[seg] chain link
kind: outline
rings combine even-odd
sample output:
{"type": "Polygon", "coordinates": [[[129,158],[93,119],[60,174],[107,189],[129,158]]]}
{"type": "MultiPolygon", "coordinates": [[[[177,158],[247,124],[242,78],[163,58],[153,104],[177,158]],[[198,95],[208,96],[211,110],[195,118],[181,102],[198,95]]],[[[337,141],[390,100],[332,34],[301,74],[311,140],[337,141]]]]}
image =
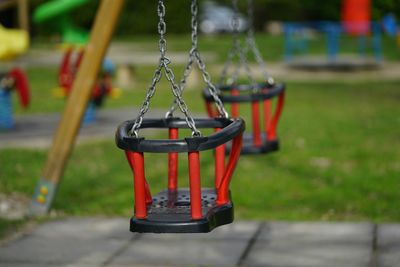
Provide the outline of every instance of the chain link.
{"type": "Polygon", "coordinates": [[[189,112],[188,108],[181,95],[181,91],[179,87],[175,82],[175,77],[173,71],[167,66],[170,64],[170,60],[166,56],[167,47],[167,43],[165,38],[166,28],[166,24],[164,19],[166,11],[165,10],[165,6],[163,0],[158,1],[157,11],[159,19],[158,28],[158,32],[160,37],[159,42],[159,47],[160,55],[159,64],[153,76],[152,82],[150,86],[148,87],[145,99],[141,107],[138,115],[135,120],[134,124],[131,129],[130,133],[136,137],[139,135],[137,132],[141,125],[143,121],[143,117],[149,108],[151,99],[154,95],[156,90],[156,85],[160,80],[162,76],[162,71],[164,68],[164,73],[167,79],[170,83],[173,94],[175,96],[176,102],[179,107],[181,111],[185,116],[185,119],[188,126],[192,131],[192,136],[199,136],[201,135],[200,131],[196,128],[195,122],[193,118],[189,112]]]}
{"type": "MultiPolygon", "coordinates": [[[[191,37],[192,41],[192,45],[191,49],[189,53],[189,60],[185,68],[182,79],[180,80],[179,87],[179,95],[183,95],[182,94],[185,88],[187,79],[192,70],[193,64],[195,61],[202,74],[203,79],[206,84],[209,91],[213,98],[216,105],[218,111],[222,117],[226,118],[230,117],[219,97],[219,93],[215,86],[212,83],[210,74],[207,72],[205,64],[198,50],[198,19],[197,21],[198,7],[197,0],[192,0],[191,5],[191,16],[192,14],[191,23],[192,32],[191,37]]],[[[166,117],[171,117],[176,109],[176,106],[179,105],[179,101],[176,99],[167,113],[166,112],[166,117]]]]}
{"type": "Polygon", "coordinates": [[[246,44],[247,46],[252,52],[256,61],[259,65],[266,81],[272,85],[273,83],[274,85],[274,80],[269,74],[265,63],[255,41],[254,26],[254,11],[253,0],[247,0],[247,7],[249,26],[247,31],[246,44]]]}
{"type": "Polygon", "coordinates": [[[257,88],[255,79],[253,77],[250,66],[249,66],[247,58],[248,49],[246,45],[242,45],[240,38],[239,31],[239,25],[240,27],[239,19],[239,15],[238,0],[232,0],[232,5],[234,13],[232,20],[233,34],[233,45],[231,50],[228,55],[228,58],[224,65],[219,81],[219,85],[226,83],[226,82],[231,85],[237,82],[238,77],[241,69],[243,67],[248,78],[253,87],[257,88]],[[230,78],[227,80],[228,71],[236,57],[238,58],[235,68],[230,78]]]}

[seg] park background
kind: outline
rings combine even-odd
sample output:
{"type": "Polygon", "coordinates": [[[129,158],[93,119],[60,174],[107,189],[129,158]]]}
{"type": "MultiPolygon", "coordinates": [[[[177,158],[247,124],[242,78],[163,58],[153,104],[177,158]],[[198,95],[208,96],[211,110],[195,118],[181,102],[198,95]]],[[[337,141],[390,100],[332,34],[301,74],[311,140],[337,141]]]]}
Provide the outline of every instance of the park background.
{"type": "MultiPolygon", "coordinates": [[[[400,221],[400,193],[400,142],[399,87],[400,77],[392,73],[399,70],[400,50],[394,38],[384,35],[382,39],[383,44],[384,68],[378,71],[342,72],[301,72],[284,69],[277,74],[277,80],[287,83],[287,100],[279,131],[282,147],[280,152],[259,157],[242,157],[233,179],[233,188],[237,219],[279,220],[306,220],[396,222],[400,221]]],[[[111,137],[104,140],[96,140],[79,144],[74,151],[65,173],[63,181],[54,204],[53,216],[124,216],[131,217],[133,205],[131,173],[122,152],[116,148],[114,141],[111,137]]],[[[283,36],[273,36],[264,32],[267,21],[292,21],[339,20],[341,1],[299,0],[280,0],[276,1],[255,1],[255,21],[257,42],[272,71],[280,69],[283,59],[283,36]]],[[[22,203],[28,203],[41,172],[46,156],[46,148],[7,148],[0,149],[0,191],[3,199],[11,198],[22,203]]],[[[113,43],[114,47],[123,46],[127,54],[157,52],[156,19],[155,6],[144,1],[128,1],[120,18],[113,43]]],[[[20,116],[62,112],[65,102],[52,96],[51,91],[56,85],[57,66],[37,65],[31,64],[26,69],[31,83],[33,103],[27,111],[17,107],[16,114],[20,116]]],[[[189,6],[179,1],[168,1],[167,17],[168,29],[168,52],[186,54],[189,48],[189,6]]],[[[138,106],[142,100],[154,69],[155,61],[134,66],[134,86],[123,91],[123,98],[107,100],[106,109],[138,106]]],[[[219,67],[224,63],[225,53],[231,42],[229,34],[200,37],[200,50],[212,58],[208,64],[214,76],[218,76],[219,67]]],[[[56,48],[57,40],[50,25],[31,25],[32,51],[48,51],[49,55],[57,54],[56,48]]],[[[400,2],[393,0],[373,0],[372,18],[377,21],[390,12],[400,17],[400,2]]],[[[151,159],[155,167],[148,172],[154,190],[161,188],[165,181],[165,158],[155,154],[151,159]]],[[[98,4],[94,1],[70,15],[76,24],[89,29],[98,4]]],[[[200,90],[204,86],[200,83],[184,94],[194,112],[204,114],[204,107],[200,100],[200,90]]],[[[171,95],[164,80],[160,86],[152,107],[165,109],[171,102],[171,95]]],[[[5,235],[25,225],[27,218],[2,218],[0,222],[1,233],[5,235]]],[[[317,55],[325,53],[324,37],[316,35],[310,53],[317,55]]],[[[13,25],[14,11],[1,14],[1,21],[6,26],[13,25]]],[[[355,39],[345,38],[344,52],[354,52],[355,39]]],[[[212,173],[211,156],[207,156],[204,173],[212,173]]],[[[46,1],[31,1],[29,6],[31,10],[46,1]]],[[[174,66],[178,77],[183,70],[183,63],[174,66]]],[[[182,166],[181,173],[186,172],[182,166]]],[[[228,1],[220,1],[229,5],[228,1]]]]}

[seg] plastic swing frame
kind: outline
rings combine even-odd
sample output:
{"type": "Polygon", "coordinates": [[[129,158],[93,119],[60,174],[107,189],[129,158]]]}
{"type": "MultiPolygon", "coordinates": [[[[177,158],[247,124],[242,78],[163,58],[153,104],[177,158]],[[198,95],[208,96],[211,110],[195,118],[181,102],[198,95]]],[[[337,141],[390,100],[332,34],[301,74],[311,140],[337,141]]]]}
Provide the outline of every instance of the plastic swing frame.
{"type": "Polygon", "coordinates": [[[239,158],[242,142],[242,136],[245,126],[244,121],[240,119],[215,118],[207,119],[194,119],[198,128],[212,128],[216,131],[208,136],[198,136],[179,139],[179,129],[188,128],[185,120],[177,118],[166,118],[162,119],[144,119],[140,128],[148,128],[169,129],[169,139],[155,140],[130,135],[130,130],[135,121],[126,121],[119,126],[116,135],[116,142],[118,147],[124,150],[133,173],[134,181],[135,214],[130,223],[130,230],[134,232],[173,233],[200,233],[209,232],[218,226],[233,222],[233,206],[230,196],[229,187],[233,172],[239,158]],[[151,195],[145,172],[145,163],[144,156],[146,152],[155,153],[168,153],[168,189],[160,192],[155,196],[151,195]],[[214,188],[201,188],[200,161],[200,151],[214,150],[215,156],[215,179],[214,188]],[[178,153],[188,153],[189,184],[189,189],[178,189],[178,153]],[[225,151],[224,144],[232,140],[232,147],[228,162],[225,166],[225,151]]]}
{"type": "MultiPolygon", "coordinates": [[[[244,135],[242,154],[264,154],[279,150],[279,139],[277,133],[277,126],[283,109],[285,97],[285,85],[282,83],[271,85],[267,83],[259,83],[256,93],[254,90],[254,86],[250,85],[224,86],[219,87],[220,92],[219,97],[224,104],[231,104],[231,115],[235,118],[240,117],[240,104],[246,103],[250,103],[251,109],[252,132],[244,135]],[[277,99],[275,110],[271,115],[271,102],[275,99],[277,99]],[[264,129],[261,129],[261,121],[263,119],[264,129]],[[262,107],[262,112],[260,112],[260,104],[262,107]]],[[[213,98],[209,93],[207,89],[203,89],[203,97],[205,101],[207,112],[210,118],[217,116],[217,112],[213,107],[213,98]]],[[[227,151],[229,154],[229,147],[227,147],[227,151]]]]}

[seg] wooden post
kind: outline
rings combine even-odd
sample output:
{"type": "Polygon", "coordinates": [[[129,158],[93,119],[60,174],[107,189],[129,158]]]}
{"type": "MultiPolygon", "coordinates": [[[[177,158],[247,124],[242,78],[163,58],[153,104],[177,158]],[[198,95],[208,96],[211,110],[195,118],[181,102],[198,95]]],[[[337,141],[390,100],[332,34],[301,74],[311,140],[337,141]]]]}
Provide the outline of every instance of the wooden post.
{"type": "Polygon", "coordinates": [[[31,205],[31,215],[42,215],[46,213],[50,210],[56,191],[58,185],[62,177],[66,165],[73,147],[81,122],[84,112],[91,95],[92,89],[94,85],[113,32],[124,2],[124,0],[102,0],[94,22],[89,42],[86,48],[82,63],[72,86],[71,94],[69,96],[60,122],[47,157],[42,176],[38,183],[31,205]]]}
{"type": "Polygon", "coordinates": [[[28,0],[18,0],[18,16],[19,26],[22,30],[23,29],[29,33],[29,25],[28,6],[28,0]]]}
{"type": "Polygon", "coordinates": [[[28,4],[28,0],[2,0],[4,1],[0,1],[0,10],[11,8],[16,6],[17,7],[18,17],[19,28],[20,28],[29,32],[29,27],[28,4]]]}

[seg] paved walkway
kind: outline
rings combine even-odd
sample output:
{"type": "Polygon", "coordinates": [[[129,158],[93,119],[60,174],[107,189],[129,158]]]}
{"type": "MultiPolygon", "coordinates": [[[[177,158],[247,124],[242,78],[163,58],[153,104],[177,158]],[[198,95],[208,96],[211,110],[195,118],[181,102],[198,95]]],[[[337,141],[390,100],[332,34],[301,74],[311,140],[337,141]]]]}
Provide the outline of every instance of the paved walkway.
{"type": "MultiPolygon", "coordinates": [[[[316,56],[314,57],[299,58],[290,64],[282,62],[266,62],[268,70],[270,75],[281,81],[304,81],[308,82],[315,81],[364,81],[399,80],[400,63],[394,62],[383,62],[378,69],[370,69],[351,71],[352,68],[339,71],[326,70],[322,67],[327,64],[326,57],[316,56]],[[310,66],[301,70],[295,67],[299,65],[306,66],[310,66]]],[[[136,66],[150,65],[153,66],[157,64],[159,56],[158,52],[152,49],[142,48],[143,44],[137,44],[125,42],[112,42],[107,54],[107,56],[116,65],[126,64],[136,66]]],[[[26,54],[11,62],[5,62],[0,68],[6,70],[16,65],[18,65],[29,68],[42,66],[53,67],[58,66],[61,61],[62,53],[56,49],[40,48],[31,48],[26,54]]],[[[210,52],[201,53],[207,63],[210,72],[220,73],[223,64],[216,65],[215,62],[217,57],[215,53],[210,52]]],[[[343,54],[337,61],[338,64],[345,63],[345,65],[361,65],[370,63],[356,56],[343,54]]],[[[182,65],[187,62],[187,52],[171,52],[168,53],[173,63],[182,65]]],[[[257,64],[251,64],[252,71],[259,78],[262,74],[257,64]]]]}
{"type": "MultiPolygon", "coordinates": [[[[15,125],[14,129],[6,131],[0,131],[0,148],[20,147],[37,148],[48,148],[50,145],[60,119],[60,114],[53,113],[51,114],[45,114],[23,115],[15,117],[15,125]]],[[[124,121],[135,118],[138,110],[131,108],[122,108],[120,109],[113,109],[99,110],[98,112],[96,121],[88,125],[83,126],[80,130],[78,138],[78,142],[88,141],[89,140],[104,139],[113,140],[118,125],[124,121]]],[[[164,112],[153,109],[148,112],[148,117],[157,117],[164,116],[166,112],[164,112]]]]}
{"type": "Polygon", "coordinates": [[[133,266],[223,266],[316,267],[370,267],[374,266],[395,267],[400,266],[400,225],[375,225],[368,223],[330,223],[318,222],[308,223],[298,222],[294,223],[280,222],[234,222],[233,224],[221,227],[208,234],[133,234],[128,231],[129,220],[125,218],[69,218],[45,223],[0,246],[0,266],[26,267],[77,266],[95,267],[100,266],[114,267],[133,266]]]}

